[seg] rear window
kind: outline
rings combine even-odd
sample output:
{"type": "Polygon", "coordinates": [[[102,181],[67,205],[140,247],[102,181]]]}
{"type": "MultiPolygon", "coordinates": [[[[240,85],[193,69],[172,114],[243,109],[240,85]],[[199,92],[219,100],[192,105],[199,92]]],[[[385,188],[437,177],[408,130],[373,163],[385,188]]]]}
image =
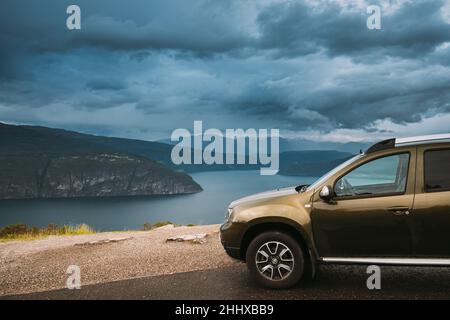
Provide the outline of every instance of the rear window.
{"type": "Polygon", "coordinates": [[[427,192],[446,191],[450,190],[450,148],[445,150],[440,150],[426,151],[424,156],[425,174],[425,189],[427,192]]]}

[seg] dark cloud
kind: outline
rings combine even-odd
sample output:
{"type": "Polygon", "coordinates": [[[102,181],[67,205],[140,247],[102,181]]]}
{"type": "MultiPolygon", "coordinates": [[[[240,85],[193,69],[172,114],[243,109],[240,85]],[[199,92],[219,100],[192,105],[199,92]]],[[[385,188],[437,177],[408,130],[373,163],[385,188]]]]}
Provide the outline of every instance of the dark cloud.
{"type": "Polygon", "coordinates": [[[271,89],[264,85],[245,87],[244,94],[236,96],[236,100],[231,102],[235,110],[250,116],[262,116],[283,121],[286,127],[292,130],[318,129],[328,131],[338,128],[358,129],[363,128],[369,130],[376,121],[382,119],[388,119],[394,123],[413,123],[438,113],[450,113],[450,70],[441,66],[430,66],[407,61],[398,61],[375,66],[371,65],[364,67],[357,65],[350,66],[359,71],[347,72],[340,72],[336,75],[317,79],[310,77],[309,81],[317,88],[304,88],[301,79],[293,79],[280,86],[271,89]],[[323,83],[328,81],[329,85],[324,86],[323,83]]]}
{"type": "MultiPolygon", "coordinates": [[[[200,57],[215,54],[250,55],[262,50],[270,50],[274,57],[298,57],[322,51],[331,56],[347,55],[356,59],[363,57],[374,60],[388,56],[415,58],[432,53],[436,47],[450,39],[449,25],[441,13],[446,0],[420,0],[403,4],[396,10],[382,15],[382,30],[376,31],[366,29],[367,14],[363,8],[352,8],[344,7],[333,1],[325,1],[314,7],[302,0],[281,2],[262,7],[252,22],[251,10],[245,15],[245,7],[240,1],[234,0],[219,1],[201,0],[188,3],[176,0],[158,1],[133,0],[125,3],[100,0],[95,2],[84,0],[77,1],[82,9],[82,32],[69,32],[65,27],[65,9],[70,2],[62,1],[43,0],[26,4],[29,10],[24,14],[20,2],[7,0],[0,14],[0,28],[2,32],[18,39],[27,40],[30,47],[40,51],[66,51],[74,48],[97,47],[113,50],[132,51],[131,57],[141,58],[148,54],[146,50],[170,50],[192,53],[200,57]],[[247,26],[253,24],[255,31],[247,26]]],[[[259,8],[254,2],[253,9],[259,8]]],[[[373,1],[369,4],[375,4],[380,1],[373,1]]]]}
{"type": "Polygon", "coordinates": [[[43,0],[30,2],[21,0],[5,0],[0,13],[0,31],[27,42],[28,46],[37,52],[65,52],[78,48],[93,47],[124,51],[163,50],[176,50],[182,52],[190,52],[200,55],[228,52],[252,45],[252,38],[241,25],[235,21],[235,14],[241,8],[238,0],[227,0],[221,1],[201,0],[190,2],[175,0],[133,0],[125,2],[102,0],[80,0],[75,3],[81,7],[82,31],[68,31],[65,24],[67,6],[73,2],[67,1],[43,0]]]}
{"type": "MultiPolygon", "coordinates": [[[[371,92],[358,89],[354,90],[347,88],[341,90],[323,91],[317,93],[307,98],[304,102],[309,109],[314,110],[333,122],[333,127],[354,128],[367,128],[378,119],[389,119],[396,123],[419,122],[430,110],[431,115],[442,112],[443,113],[450,112],[450,106],[447,102],[450,98],[450,81],[444,83],[437,83],[432,86],[425,86],[417,90],[412,88],[408,90],[396,90],[392,88],[387,88],[383,86],[373,86],[371,92]]],[[[394,86],[394,83],[389,84],[394,86]]]]}
{"type": "Polygon", "coordinates": [[[359,10],[347,11],[336,3],[331,2],[327,5],[312,9],[302,1],[298,1],[274,4],[264,9],[258,17],[258,24],[262,33],[260,44],[262,48],[275,50],[276,57],[286,57],[301,56],[322,51],[331,56],[347,55],[351,57],[363,55],[370,59],[376,59],[380,57],[395,56],[414,58],[431,53],[439,45],[450,40],[450,27],[440,12],[445,2],[445,0],[427,0],[425,1],[415,1],[404,5],[397,11],[389,15],[382,14],[382,30],[369,30],[366,26],[367,15],[365,11],[359,10]]]}
{"type": "Polygon", "coordinates": [[[72,47],[83,47],[87,46],[100,47],[116,50],[140,50],[144,49],[159,50],[176,50],[200,53],[218,53],[225,52],[244,47],[251,42],[245,35],[233,30],[227,30],[225,26],[219,25],[211,21],[199,20],[203,23],[199,24],[195,19],[189,22],[179,24],[175,22],[172,28],[167,28],[167,26],[159,22],[151,23],[144,26],[139,26],[135,23],[131,21],[123,21],[107,17],[96,16],[88,19],[84,31],[76,34],[68,40],[68,45],[72,47]]]}
{"type": "Polygon", "coordinates": [[[390,1],[392,11],[383,13],[381,30],[371,31],[366,28],[367,15],[364,7],[341,6],[342,1],[324,1],[319,4],[305,1],[273,1],[203,0],[193,1],[161,0],[99,1],[77,0],[82,10],[82,31],[68,31],[65,26],[65,10],[71,1],[40,0],[32,2],[5,0],[0,11],[0,120],[47,124],[95,132],[134,135],[168,134],[176,127],[192,127],[192,120],[203,120],[213,127],[277,127],[293,131],[318,130],[322,132],[345,129],[384,133],[386,129],[378,127],[379,121],[390,121],[395,124],[417,123],[429,117],[450,112],[450,26],[442,13],[444,1],[437,0],[406,2],[390,1]]]}
{"type": "Polygon", "coordinates": [[[96,79],[89,81],[86,85],[86,87],[92,90],[113,90],[115,91],[124,89],[127,87],[124,81],[116,79],[107,79],[103,78],[105,79],[96,79]]]}
{"type": "Polygon", "coordinates": [[[132,52],[129,57],[131,60],[135,60],[136,61],[141,62],[147,58],[151,55],[151,53],[147,51],[139,51],[137,52],[132,52]]]}

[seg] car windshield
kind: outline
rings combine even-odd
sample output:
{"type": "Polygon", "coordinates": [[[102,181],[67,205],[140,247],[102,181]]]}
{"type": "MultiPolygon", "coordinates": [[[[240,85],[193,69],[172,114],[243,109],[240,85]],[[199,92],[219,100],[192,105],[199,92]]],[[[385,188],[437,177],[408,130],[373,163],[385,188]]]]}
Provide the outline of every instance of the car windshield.
{"type": "Polygon", "coordinates": [[[339,171],[362,157],[365,154],[359,154],[346,161],[330,171],[320,178],[315,182],[308,187],[307,191],[309,191],[315,189],[325,181],[329,179],[332,176],[339,171]]]}

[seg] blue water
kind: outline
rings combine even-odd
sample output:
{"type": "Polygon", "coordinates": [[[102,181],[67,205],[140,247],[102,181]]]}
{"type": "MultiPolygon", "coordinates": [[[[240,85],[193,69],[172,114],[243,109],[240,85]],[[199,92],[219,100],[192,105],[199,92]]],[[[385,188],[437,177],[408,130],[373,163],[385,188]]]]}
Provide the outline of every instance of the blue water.
{"type": "Polygon", "coordinates": [[[193,179],[203,187],[204,191],[196,194],[188,195],[108,198],[58,199],[14,200],[0,200],[0,226],[18,223],[25,223],[29,225],[42,226],[52,223],[61,225],[85,223],[100,231],[132,229],[140,229],[145,222],[168,221],[181,224],[205,224],[222,223],[224,218],[227,206],[232,200],[255,193],[282,187],[293,186],[312,182],[316,178],[310,178],[278,176],[260,176],[258,171],[221,171],[217,172],[207,172],[192,174],[193,179]]]}

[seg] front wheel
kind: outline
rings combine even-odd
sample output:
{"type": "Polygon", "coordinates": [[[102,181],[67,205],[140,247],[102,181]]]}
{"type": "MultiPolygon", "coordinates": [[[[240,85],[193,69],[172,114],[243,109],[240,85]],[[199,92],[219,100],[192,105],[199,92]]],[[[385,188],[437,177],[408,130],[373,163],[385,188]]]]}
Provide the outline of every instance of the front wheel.
{"type": "Polygon", "coordinates": [[[302,276],[304,268],[304,254],[298,242],[289,235],[282,232],[274,231],[269,231],[261,234],[254,238],[247,249],[246,258],[247,265],[252,276],[262,285],[268,288],[281,289],[292,287],[299,281],[302,276]]]}

